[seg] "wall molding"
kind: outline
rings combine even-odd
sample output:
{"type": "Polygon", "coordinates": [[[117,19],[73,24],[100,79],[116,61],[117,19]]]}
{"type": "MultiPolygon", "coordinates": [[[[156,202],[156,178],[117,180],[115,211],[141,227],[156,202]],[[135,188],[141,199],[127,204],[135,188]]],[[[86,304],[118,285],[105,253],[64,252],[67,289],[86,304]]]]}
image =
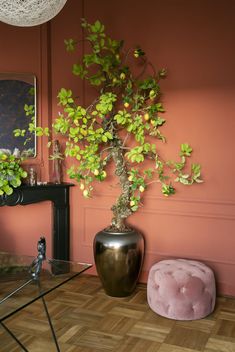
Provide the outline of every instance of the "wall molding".
{"type": "Polygon", "coordinates": [[[235,206],[235,202],[230,200],[209,199],[197,198],[187,198],[173,197],[175,196],[166,199],[159,196],[154,196],[150,195],[152,196],[146,196],[150,199],[152,199],[162,201],[167,201],[185,203],[194,203],[205,204],[214,205],[212,204],[219,205],[224,205],[235,206]]]}
{"type": "MultiPolygon", "coordinates": [[[[235,266],[235,261],[224,260],[220,260],[213,258],[204,257],[199,255],[199,256],[192,253],[191,255],[189,254],[186,256],[185,254],[173,253],[168,252],[170,253],[164,252],[166,253],[155,251],[150,251],[146,250],[145,252],[145,256],[147,256],[156,258],[159,262],[159,260],[163,260],[171,258],[176,258],[174,259],[181,258],[191,260],[202,261],[202,262],[225,266],[235,266]]],[[[83,246],[89,248],[93,248],[93,244],[84,241],[83,246]]],[[[143,270],[145,270],[144,267],[143,270]]]]}
{"type": "MultiPolygon", "coordinates": [[[[189,208],[182,210],[177,210],[171,209],[168,207],[167,209],[153,208],[152,206],[148,208],[146,207],[139,210],[139,214],[155,214],[164,215],[186,217],[201,218],[217,220],[235,221],[235,209],[229,212],[230,213],[225,213],[224,210],[223,205],[222,206],[223,209],[218,209],[218,206],[213,210],[215,211],[207,212],[205,208],[200,207],[201,211],[198,211],[198,209],[194,211],[186,210],[189,208]]],[[[91,206],[93,205],[88,205],[83,207],[84,211],[88,209],[94,209],[99,210],[110,211],[110,207],[109,209],[108,206],[104,205],[99,205],[91,206]]],[[[107,196],[103,195],[103,198],[107,196]]],[[[219,203],[216,203],[216,205],[219,205],[219,203]]]]}
{"type": "MultiPolygon", "coordinates": [[[[88,228],[86,219],[87,211],[92,210],[104,211],[106,212],[111,210],[108,207],[104,206],[97,205],[97,206],[92,205],[88,205],[83,207],[83,245],[86,247],[92,247],[92,244],[88,242],[87,230],[88,228]]],[[[223,260],[219,260],[215,258],[206,258],[199,255],[194,255],[193,253],[188,257],[195,258],[195,260],[202,260],[207,262],[211,262],[222,265],[235,265],[235,261],[223,260]]],[[[146,210],[148,211],[142,211],[142,214],[158,214],[169,215],[191,217],[198,217],[198,214],[191,214],[175,212],[176,213],[168,212],[162,212],[158,210],[152,210],[150,211],[146,210]]],[[[163,258],[170,257],[183,257],[178,253],[176,254],[172,253],[153,251],[146,251],[146,254],[150,256],[159,256],[163,258]]],[[[218,218],[216,217],[217,220],[231,220],[231,218],[227,217],[222,217],[218,218]]],[[[204,218],[214,219],[216,215],[211,215],[209,216],[205,215],[204,218]]],[[[235,220],[234,216],[232,220],[235,220]]],[[[185,255],[182,256],[185,257],[185,255]]]]}
{"type": "Polygon", "coordinates": [[[199,218],[203,218],[219,220],[230,220],[235,221],[235,214],[234,216],[232,215],[213,213],[196,212],[176,211],[170,210],[172,211],[162,211],[162,210],[155,208],[157,209],[141,210],[142,213],[151,214],[157,214],[164,215],[177,216],[190,217],[199,218]]]}
{"type": "Polygon", "coordinates": [[[194,254],[186,256],[183,253],[182,255],[178,253],[177,254],[173,253],[164,252],[152,251],[145,251],[146,255],[158,257],[162,258],[161,260],[172,258],[182,258],[186,259],[199,261],[221,265],[230,266],[235,266],[235,261],[227,260],[212,258],[205,257],[198,255],[194,255],[194,254]]]}
{"type": "MultiPolygon", "coordinates": [[[[210,199],[196,198],[182,198],[173,195],[172,197],[165,198],[165,197],[150,195],[146,194],[146,196],[144,196],[146,200],[153,200],[162,202],[173,203],[188,203],[201,204],[216,205],[235,206],[235,201],[229,200],[210,199]]],[[[106,192],[108,193],[103,192],[105,193],[102,193],[102,197],[112,198],[116,199],[117,195],[118,197],[118,192],[116,193],[112,193],[106,192]]],[[[96,194],[97,198],[101,195],[97,194],[96,194]]]]}

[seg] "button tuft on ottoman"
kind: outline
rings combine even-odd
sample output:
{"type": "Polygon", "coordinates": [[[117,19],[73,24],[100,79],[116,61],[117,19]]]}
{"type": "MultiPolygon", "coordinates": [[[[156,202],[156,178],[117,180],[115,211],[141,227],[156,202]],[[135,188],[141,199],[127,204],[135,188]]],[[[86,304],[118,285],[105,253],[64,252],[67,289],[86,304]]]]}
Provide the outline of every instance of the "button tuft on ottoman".
{"type": "Polygon", "coordinates": [[[151,309],[158,314],[165,317],[178,320],[191,320],[200,319],[208,315],[213,312],[215,304],[216,294],[215,280],[213,271],[206,265],[197,261],[182,259],[173,259],[171,260],[164,260],[157,263],[152,266],[149,272],[147,287],[147,295],[148,303],[151,309]]]}

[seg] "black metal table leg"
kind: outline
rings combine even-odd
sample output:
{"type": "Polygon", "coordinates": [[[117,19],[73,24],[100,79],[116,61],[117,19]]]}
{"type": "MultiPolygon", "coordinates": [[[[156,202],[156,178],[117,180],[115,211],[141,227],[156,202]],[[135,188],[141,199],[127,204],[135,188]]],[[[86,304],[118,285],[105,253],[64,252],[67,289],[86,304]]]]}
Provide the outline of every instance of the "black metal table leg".
{"type": "MultiPolygon", "coordinates": [[[[44,296],[41,297],[43,304],[44,308],[47,318],[51,331],[52,335],[56,348],[57,352],[60,352],[60,350],[56,335],[54,329],[47,306],[45,301],[44,296]]],[[[28,352],[30,352],[26,348],[12,332],[3,322],[0,322],[0,323],[2,326],[7,332],[16,342],[22,349],[23,351],[28,352]]]]}
{"type": "Polygon", "coordinates": [[[43,306],[44,304],[44,309],[46,313],[49,325],[50,325],[51,332],[53,337],[54,342],[56,346],[57,352],[60,352],[60,350],[57,339],[54,329],[49,313],[47,307],[44,297],[45,296],[40,297],[42,298],[43,306]]]}
{"type": "Polygon", "coordinates": [[[2,322],[0,322],[1,325],[7,332],[16,342],[22,349],[23,351],[28,352],[29,352],[25,347],[19,340],[6,325],[2,322]]]}

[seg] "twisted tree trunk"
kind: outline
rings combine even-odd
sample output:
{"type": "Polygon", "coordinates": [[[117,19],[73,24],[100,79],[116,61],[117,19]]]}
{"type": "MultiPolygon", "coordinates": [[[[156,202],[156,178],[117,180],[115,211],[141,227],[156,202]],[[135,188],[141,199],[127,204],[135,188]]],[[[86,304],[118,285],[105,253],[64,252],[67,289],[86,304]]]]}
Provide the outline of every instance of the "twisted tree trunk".
{"type": "Polygon", "coordinates": [[[116,176],[119,178],[121,190],[121,194],[118,198],[116,202],[111,209],[113,212],[113,218],[112,218],[110,230],[119,232],[128,231],[129,229],[125,222],[126,218],[132,214],[130,207],[130,182],[128,179],[128,174],[124,157],[122,149],[120,148],[121,142],[120,140],[116,140],[114,147],[113,145],[112,156],[114,162],[116,170],[115,171],[116,176]]]}

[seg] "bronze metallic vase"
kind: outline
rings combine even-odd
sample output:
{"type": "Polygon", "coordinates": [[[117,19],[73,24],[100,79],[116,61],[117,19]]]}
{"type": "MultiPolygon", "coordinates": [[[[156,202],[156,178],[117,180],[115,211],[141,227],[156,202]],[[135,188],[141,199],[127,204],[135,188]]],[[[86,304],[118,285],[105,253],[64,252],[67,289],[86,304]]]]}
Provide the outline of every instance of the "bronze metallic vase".
{"type": "Polygon", "coordinates": [[[115,297],[124,297],[132,294],[136,286],[142,266],[144,254],[144,239],[141,233],[133,229],[128,232],[119,233],[117,232],[101,231],[96,234],[94,241],[94,255],[97,272],[107,295],[115,297]]]}

